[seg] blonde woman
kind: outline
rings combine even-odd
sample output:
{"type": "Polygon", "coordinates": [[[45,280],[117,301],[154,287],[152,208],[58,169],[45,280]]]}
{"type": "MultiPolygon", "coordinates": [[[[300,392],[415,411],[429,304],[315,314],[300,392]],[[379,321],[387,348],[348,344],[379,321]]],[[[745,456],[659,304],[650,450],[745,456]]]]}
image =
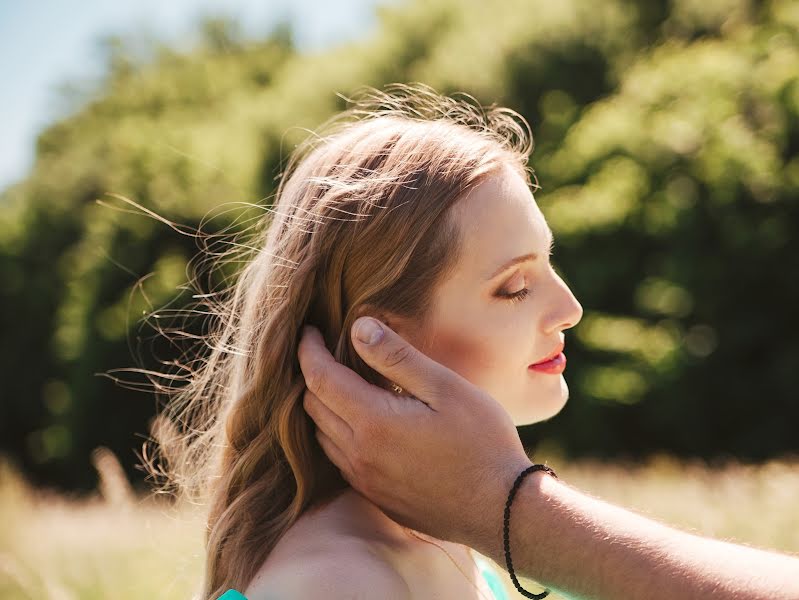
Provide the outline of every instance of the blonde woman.
{"type": "Polygon", "coordinates": [[[419,349],[482,388],[501,403],[516,426],[534,423],[555,416],[567,400],[563,331],[579,322],[583,309],[549,263],[552,235],[534,199],[528,159],[533,144],[528,124],[514,111],[438,94],[427,86],[394,84],[381,91],[369,88],[292,153],[256,246],[223,304],[214,307],[221,319],[207,357],[165,413],[171,423],[192,424],[184,431],[164,425],[153,431],[175,479],[207,490],[209,504],[205,580],[199,598],[214,600],[231,588],[254,600],[305,598],[422,598],[498,600],[516,594],[506,573],[473,549],[403,527],[349,486],[319,446],[312,421],[303,409],[304,380],[297,361],[297,348],[304,324],[315,324],[335,358],[370,382],[401,394],[403,390],[371,369],[354,350],[349,331],[356,318],[375,315],[419,349]]]}

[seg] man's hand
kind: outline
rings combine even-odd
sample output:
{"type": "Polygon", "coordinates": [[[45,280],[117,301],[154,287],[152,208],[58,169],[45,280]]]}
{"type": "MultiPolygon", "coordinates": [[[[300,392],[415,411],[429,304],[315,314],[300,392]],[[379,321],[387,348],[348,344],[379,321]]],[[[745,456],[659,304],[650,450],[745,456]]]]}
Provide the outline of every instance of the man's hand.
{"type": "Polygon", "coordinates": [[[299,347],[299,361],[308,388],[304,397],[304,408],[317,424],[317,437],[323,449],[353,488],[383,509],[395,521],[438,538],[478,547],[483,544],[494,545],[501,539],[502,517],[506,496],[516,476],[530,464],[510,416],[499,403],[464,378],[421,353],[384,324],[365,316],[354,323],[351,336],[356,350],[366,363],[415,397],[402,397],[366,382],[354,372],[334,360],[317,329],[306,326],[299,347]]]}
{"type": "MultiPolygon", "coordinates": [[[[520,470],[530,465],[509,415],[496,401],[461,377],[420,353],[383,324],[383,336],[366,345],[354,336],[356,350],[368,364],[419,399],[398,396],[370,384],[333,359],[317,330],[305,330],[299,349],[299,360],[309,389],[303,404],[318,426],[317,436],[324,450],[351,485],[399,523],[437,537],[467,545],[498,561],[503,561],[502,515],[509,490],[520,470]]],[[[665,600],[673,598],[717,598],[721,600],[799,599],[799,558],[693,535],[592,497],[546,475],[534,473],[525,479],[513,506],[512,541],[516,573],[533,578],[564,595],[595,600],[665,600]]],[[[367,334],[362,317],[352,328],[359,334],[367,334]]]]}

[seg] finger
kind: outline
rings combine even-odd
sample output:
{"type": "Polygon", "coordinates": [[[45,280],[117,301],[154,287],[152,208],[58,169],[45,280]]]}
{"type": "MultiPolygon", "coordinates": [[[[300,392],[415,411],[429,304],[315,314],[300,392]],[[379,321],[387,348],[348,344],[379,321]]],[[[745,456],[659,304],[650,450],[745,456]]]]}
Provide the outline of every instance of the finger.
{"type": "Polygon", "coordinates": [[[303,330],[298,349],[299,364],[307,386],[323,404],[352,428],[357,428],[365,421],[369,420],[380,407],[380,398],[386,395],[386,391],[365,381],[352,370],[337,362],[326,347],[320,332],[315,327],[305,326],[303,330]]]}
{"type": "Polygon", "coordinates": [[[348,448],[353,446],[353,430],[348,424],[331,410],[317,397],[310,390],[306,389],[304,393],[303,402],[303,407],[316,424],[317,428],[322,431],[339,447],[348,448]]]}
{"type": "Polygon", "coordinates": [[[351,335],[356,351],[366,363],[391,381],[396,383],[432,408],[436,408],[457,390],[462,389],[466,381],[459,375],[423,354],[386,325],[370,317],[361,317],[353,324],[351,335]],[[382,336],[375,339],[372,327],[377,327],[383,330],[382,336]],[[375,341],[367,343],[370,337],[375,341]]]}
{"type": "Polygon", "coordinates": [[[351,483],[352,477],[352,471],[351,466],[345,455],[337,445],[327,436],[321,430],[317,430],[316,435],[318,441],[323,450],[333,464],[337,466],[345,480],[351,483]]]}

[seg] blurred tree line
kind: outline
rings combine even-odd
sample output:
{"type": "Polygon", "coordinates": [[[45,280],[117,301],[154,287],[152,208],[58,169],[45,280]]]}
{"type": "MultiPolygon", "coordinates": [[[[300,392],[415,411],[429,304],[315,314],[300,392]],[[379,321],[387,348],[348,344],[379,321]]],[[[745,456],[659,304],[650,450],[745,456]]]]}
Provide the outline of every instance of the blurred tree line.
{"type": "MultiPolygon", "coordinates": [[[[232,202],[269,202],[282,161],[306,132],[346,105],[340,96],[361,86],[421,80],[446,94],[465,90],[486,105],[494,102],[519,110],[533,126],[536,148],[531,160],[542,188],[535,196],[557,236],[553,262],[585,307],[584,321],[567,335],[571,399],[556,419],[521,430],[527,444],[552,439],[570,456],[641,457],[656,451],[709,458],[732,456],[755,460],[799,450],[798,368],[799,226],[799,5],[791,1],[689,0],[509,1],[418,0],[378,10],[379,26],[375,35],[319,53],[299,52],[286,25],[260,40],[244,40],[235,23],[222,17],[202,22],[202,43],[183,53],[154,42],[147,58],[137,57],[123,38],[108,38],[108,72],[99,90],[72,115],[48,127],[38,138],[35,164],[26,180],[5,190],[0,201],[0,268],[3,323],[0,452],[9,454],[38,482],[85,490],[96,485],[88,455],[99,444],[113,449],[135,479],[142,475],[132,467],[157,405],[153,394],[124,388],[100,374],[125,365],[160,370],[180,353],[177,345],[155,331],[148,318],[153,311],[189,306],[186,265],[198,251],[196,240],[117,201],[108,193],[124,195],[168,220],[205,230],[234,232],[248,222],[232,202]]],[[[201,336],[203,322],[186,322],[182,328],[201,336]]]]}

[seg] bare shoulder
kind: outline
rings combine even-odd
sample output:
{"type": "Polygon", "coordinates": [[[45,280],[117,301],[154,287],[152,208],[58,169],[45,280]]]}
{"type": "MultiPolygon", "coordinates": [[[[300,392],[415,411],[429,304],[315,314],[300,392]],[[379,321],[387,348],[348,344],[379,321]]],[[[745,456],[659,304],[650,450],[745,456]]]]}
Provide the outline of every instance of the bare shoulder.
{"type": "Polygon", "coordinates": [[[291,561],[281,561],[261,570],[245,592],[247,600],[287,600],[320,597],[336,599],[384,598],[388,600],[409,600],[411,596],[408,584],[395,567],[364,543],[343,542],[334,549],[322,547],[291,561]]]}

